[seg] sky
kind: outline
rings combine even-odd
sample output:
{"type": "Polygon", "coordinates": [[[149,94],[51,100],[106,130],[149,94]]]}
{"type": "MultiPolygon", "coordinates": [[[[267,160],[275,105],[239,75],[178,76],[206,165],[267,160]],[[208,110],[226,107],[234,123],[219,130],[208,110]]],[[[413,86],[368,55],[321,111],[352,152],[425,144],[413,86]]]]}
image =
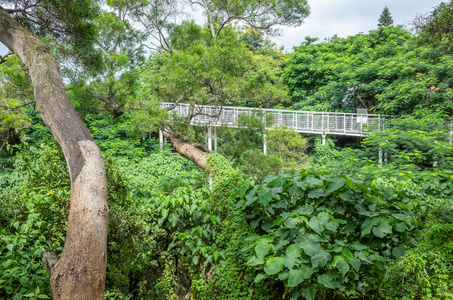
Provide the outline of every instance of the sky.
{"type": "MultiPolygon", "coordinates": [[[[272,38],[279,47],[284,46],[286,51],[291,51],[293,47],[301,44],[304,40],[306,36],[317,37],[322,41],[326,38],[332,37],[336,34],[340,37],[345,37],[361,33],[366,33],[371,30],[377,28],[378,19],[385,6],[387,6],[394,21],[394,25],[399,25],[408,26],[411,20],[419,13],[427,13],[432,11],[433,7],[438,5],[443,0],[308,0],[312,12],[302,25],[296,28],[283,28],[283,36],[272,38]]],[[[7,52],[6,47],[0,43],[0,55],[7,52]]]]}
{"type": "Polygon", "coordinates": [[[322,41],[326,38],[333,37],[336,33],[340,37],[345,37],[357,34],[361,32],[365,33],[377,28],[378,19],[384,8],[387,6],[392,17],[395,25],[400,25],[407,26],[414,17],[419,13],[427,13],[433,10],[433,7],[441,3],[441,0],[308,0],[311,11],[309,16],[302,25],[296,28],[285,28],[282,36],[274,39],[278,46],[284,46],[287,51],[291,51],[294,46],[298,46],[304,41],[306,36],[317,37],[322,41]]]}

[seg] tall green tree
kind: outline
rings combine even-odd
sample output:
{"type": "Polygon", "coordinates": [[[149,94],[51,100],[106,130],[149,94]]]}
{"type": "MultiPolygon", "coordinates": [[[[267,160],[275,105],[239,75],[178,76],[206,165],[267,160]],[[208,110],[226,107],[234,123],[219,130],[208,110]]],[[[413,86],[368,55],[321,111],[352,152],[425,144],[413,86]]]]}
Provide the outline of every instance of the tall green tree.
{"type": "Polygon", "coordinates": [[[35,103],[33,97],[33,89],[27,72],[17,56],[10,53],[9,55],[5,55],[3,61],[0,65],[0,152],[4,149],[8,141],[13,140],[15,136],[19,133],[21,129],[28,127],[30,124],[30,120],[29,116],[35,111],[35,103]]]}
{"type": "Polygon", "coordinates": [[[150,41],[154,49],[170,52],[170,54],[173,50],[173,46],[169,38],[172,28],[183,18],[187,11],[202,11],[206,25],[210,30],[211,35],[215,39],[225,27],[238,23],[257,30],[272,34],[277,34],[281,33],[281,29],[276,29],[277,25],[290,26],[300,26],[309,13],[309,8],[307,0],[266,0],[240,1],[236,0],[232,1],[202,0],[203,1],[183,0],[172,1],[166,0],[156,0],[154,1],[144,0],[133,2],[135,20],[141,24],[147,34],[151,37],[150,41]]]}
{"type": "Polygon", "coordinates": [[[421,22],[415,24],[418,31],[417,37],[420,44],[438,47],[443,51],[449,54],[453,53],[453,44],[452,40],[453,36],[453,0],[447,3],[443,2],[434,8],[434,10],[421,20],[421,22]]]}
{"type": "MultiPolygon", "coordinates": [[[[286,90],[280,77],[279,59],[261,55],[254,55],[239,39],[233,27],[234,23],[241,23],[253,29],[276,34],[275,25],[299,25],[308,14],[309,10],[306,1],[276,1],[260,0],[258,1],[188,1],[193,9],[201,9],[205,17],[205,26],[201,27],[192,22],[186,21],[179,26],[169,20],[178,12],[178,5],[165,1],[160,1],[151,3],[144,1],[142,6],[137,6],[135,14],[140,17],[140,21],[148,31],[152,29],[164,54],[154,56],[148,71],[151,84],[145,83],[144,85],[152,88],[145,93],[145,98],[154,97],[157,102],[165,101],[178,102],[184,101],[191,103],[191,112],[188,121],[200,112],[196,105],[205,104],[223,105],[252,102],[252,106],[269,105],[279,98],[286,98],[286,90]],[[268,66],[278,66],[274,70],[268,66]]],[[[184,135],[166,125],[164,134],[180,154],[196,162],[203,169],[206,163],[206,153],[183,139],[184,135]]],[[[163,118],[156,118],[160,122],[163,118]]],[[[140,117],[142,121],[143,113],[140,117]]]]}
{"type": "Polygon", "coordinates": [[[393,20],[390,13],[388,8],[386,7],[385,7],[382,12],[378,20],[378,27],[388,26],[393,25],[393,20]]]}
{"type": "Polygon", "coordinates": [[[74,87],[78,89],[78,94],[80,98],[85,93],[87,97],[94,99],[103,103],[103,109],[114,117],[118,117],[124,113],[126,104],[133,95],[137,89],[138,77],[138,73],[137,69],[144,60],[143,47],[144,35],[139,30],[135,29],[129,21],[130,14],[131,12],[127,2],[121,1],[109,1],[108,11],[102,11],[95,21],[98,32],[95,41],[95,45],[99,58],[101,62],[100,67],[82,75],[83,83],[76,82],[82,76],[75,76],[76,80],[72,83],[74,87]]]}
{"type": "Polygon", "coordinates": [[[365,108],[371,111],[396,115],[405,114],[410,114],[419,109],[428,108],[447,114],[452,113],[451,98],[452,78],[450,70],[452,59],[438,50],[428,47],[419,47],[414,43],[413,36],[407,31],[397,27],[387,26],[371,31],[367,34],[361,34],[329,42],[299,46],[290,56],[286,64],[283,75],[289,87],[294,108],[306,110],[324,110],[348,112],[355,112],[357,107],[365,108]]]}
{"type": "Polygon", "coordinates": [[[109,211],[107,203],[107,183],[103,158],[90,133],[77,114],[70,101],[62,81],[58,64],[54,56],[42,42],[37,35],[63,43],[75,44],[81,53],[87,54],[92,47],[94,31],[92,20],[97,15],[99,8],[96,4],[88,0],[84,1],[0,1],[0,41],[19,57],[28,71],[34,90],[34,99],[43,119],[62,149],[68,166],[71,183],[70,215],[64,249],[60,259],[53,253],[48,252],[44,257],[51,272],[50,283],[53,299],[103,299],[105,284],[107,253],[107,232],[109,217],[109,211]]]}

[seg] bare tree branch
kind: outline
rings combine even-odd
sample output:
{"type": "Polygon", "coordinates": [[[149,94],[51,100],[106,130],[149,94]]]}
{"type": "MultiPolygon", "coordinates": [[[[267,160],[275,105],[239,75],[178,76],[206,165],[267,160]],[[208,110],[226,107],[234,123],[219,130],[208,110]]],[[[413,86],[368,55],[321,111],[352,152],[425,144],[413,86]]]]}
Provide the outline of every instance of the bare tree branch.
{"type": "Polygon", "coordinates": [[[8,53],[8,54],[1,56],[0,54],[0,64],[1,64],[7,61],[6,58],[10,56],[14,55],[14,53],[8,53]]]}
{"type": "Polygon", "coordinates": [[[6,113],[19,109],[19,108],[33,104],[34,106],[35,102],[36,101],[33,101],[20,105],[13,107],[6,106],[4,105],[0,105],[0,107],[5,108],[6,108],[8,109],[4,111],[0,111],[0,112],[5,113],[6,113]]]}

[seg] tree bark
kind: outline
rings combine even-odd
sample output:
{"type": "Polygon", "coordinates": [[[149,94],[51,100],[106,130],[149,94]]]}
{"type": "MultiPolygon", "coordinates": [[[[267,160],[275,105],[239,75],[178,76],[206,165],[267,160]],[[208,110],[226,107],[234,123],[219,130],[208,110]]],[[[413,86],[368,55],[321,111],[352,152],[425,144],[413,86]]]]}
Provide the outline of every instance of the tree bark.
{"type": "Polygon", "coordinates": [[[162,131],[165,137],[172,145],[177,152],[182,156],[198,165],[201,169],[206,169],[207,155],[206,151],[201,150],[199,145],[186,142],[180,138],[171,130],[171,129],[167,128],[162,131]]]}
{"type": "Polygon", "coordinates": [[[37,37],[12,19],[4,9],[0,6],[0,41],[15,53],[22,61],[28,70],[34,89],[34,95],[37,106],[45,123],[49,128],[62,149],[68,166],[71,183],[71,192],[70,211],[67,236],[63,252],[57,263],[52,268],[50,282],[53,299],[103,299],[105,284],[107,252],[107,231],[109,216],[109,211],[107,203],[107,183],[103,158],[90,133],[79,118],[66,93],[61,77],[58,64],[52,54],[37,37]]]}

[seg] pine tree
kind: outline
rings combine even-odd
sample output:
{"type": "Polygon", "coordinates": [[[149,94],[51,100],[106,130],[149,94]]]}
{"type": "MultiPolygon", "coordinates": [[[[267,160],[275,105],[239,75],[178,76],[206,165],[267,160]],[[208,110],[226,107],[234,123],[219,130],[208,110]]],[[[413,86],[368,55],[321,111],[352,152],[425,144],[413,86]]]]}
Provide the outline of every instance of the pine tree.
{"type": "Polygon", "coordinates": [[[393,20],[391,16],[388,8],[386,7],[385,7],[378,20],[378,27],[381,27],[386,26],[393,25],[393,20]]]}

